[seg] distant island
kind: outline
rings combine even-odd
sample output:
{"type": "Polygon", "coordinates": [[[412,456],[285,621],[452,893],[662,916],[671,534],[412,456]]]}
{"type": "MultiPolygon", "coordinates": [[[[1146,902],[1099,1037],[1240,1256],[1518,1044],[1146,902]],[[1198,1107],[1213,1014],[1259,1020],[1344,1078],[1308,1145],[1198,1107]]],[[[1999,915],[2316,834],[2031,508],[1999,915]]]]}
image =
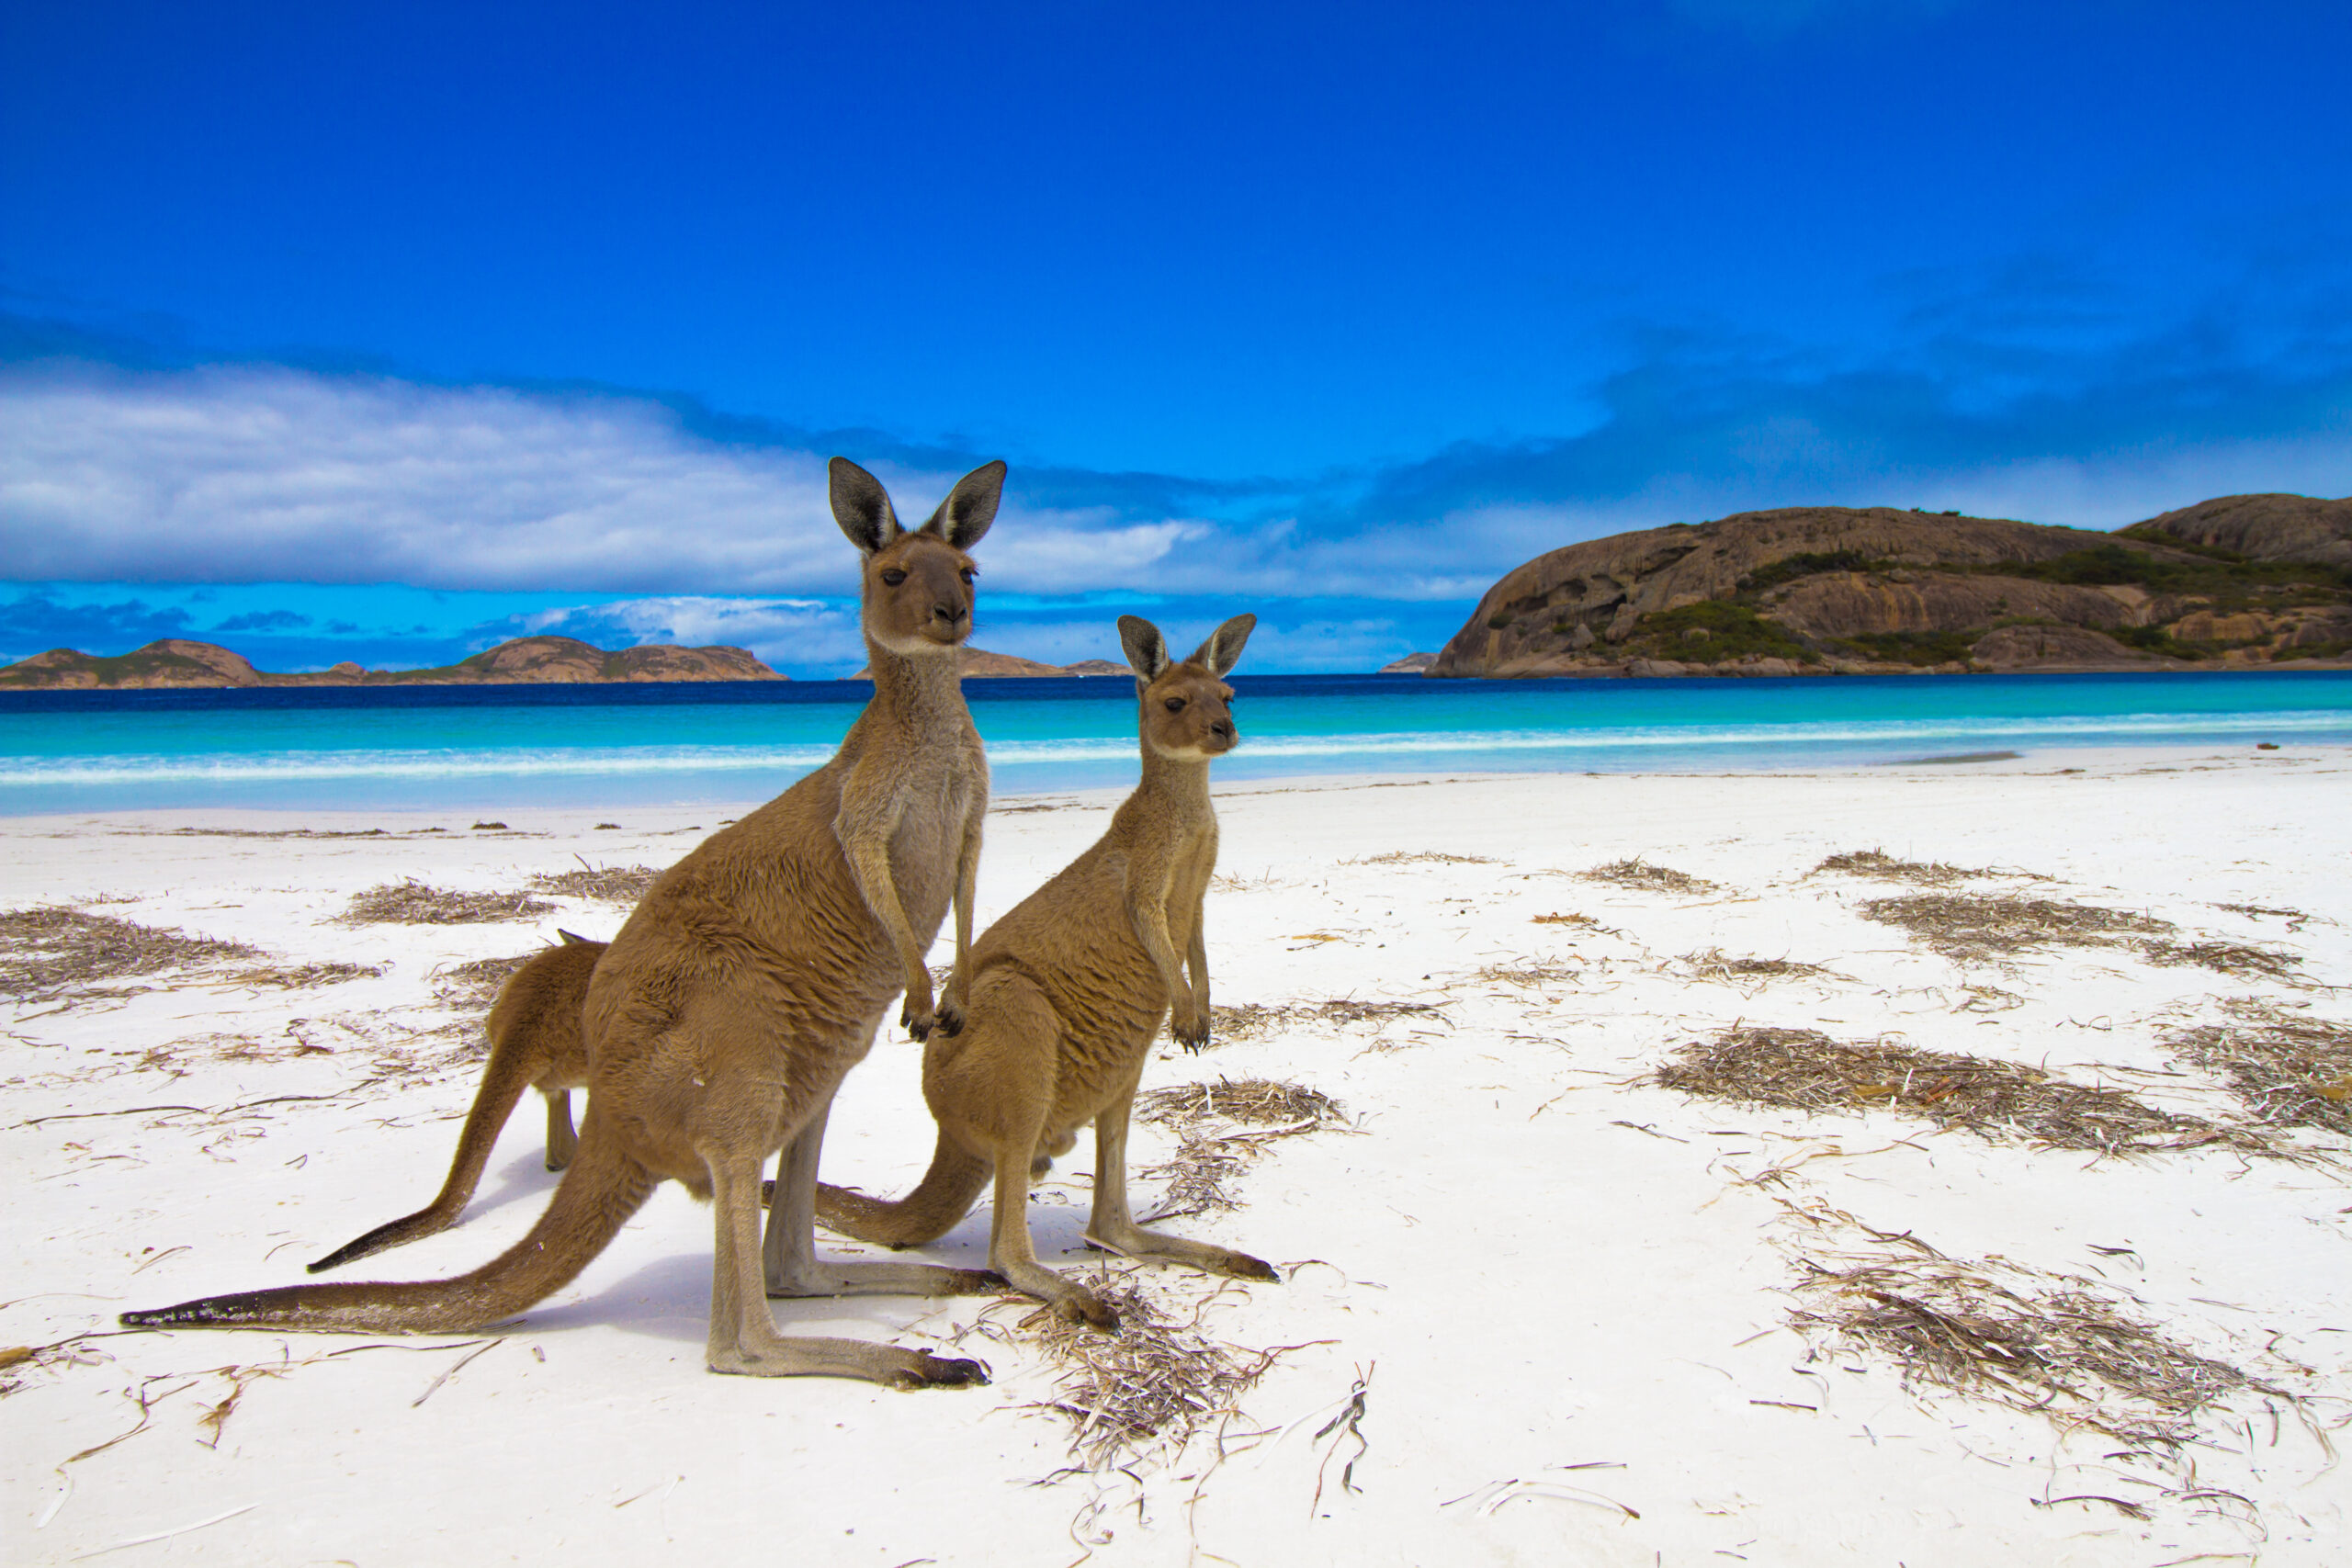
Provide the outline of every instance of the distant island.
{"type": "Polygon", "coordinates": [[[256,670],[244,657],[220,646],[187,639],[160,639],[124,655],[98,658],[64,648],[49,651],[0,669],[0,689],[75,689],[507,684],[766,681],[787,680],[742,648],[646,645],[611,652],[569,637],[540,636],[513,639],[449,667],[407,671],[368,671],[348,660],[317,672],[272,673],[256,670]]]}
{"type": "Polygon", "coordinates": [[[1555,549],[1505,574],[1422,673],[1432,677],[1681,676],[2352,667],[2352,501],[2265,493],[2218,498],[2107,533],[1894,508],[1792,507],[1623,534],[1555,549]]]}

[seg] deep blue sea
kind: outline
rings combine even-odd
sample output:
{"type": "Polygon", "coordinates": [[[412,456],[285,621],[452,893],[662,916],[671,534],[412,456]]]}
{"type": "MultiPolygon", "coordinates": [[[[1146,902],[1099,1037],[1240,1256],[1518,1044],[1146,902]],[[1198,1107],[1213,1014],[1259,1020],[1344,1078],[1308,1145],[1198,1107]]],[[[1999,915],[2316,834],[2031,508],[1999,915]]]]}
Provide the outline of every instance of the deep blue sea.
{"type": "MultiPolygon", "coordinates": [[[[829,756],[872,690],[861,682],[782,683],[0,693],[0,815],[178,807],[502,809],[528,805],[598,807],[764,799],[829,756]]],[[[2257,673],[1641,680],[1436,681],[1407,676],[1237,676],[1243,748],[1217,766],[1220,779],[1398,773],[1773,770],[1887,762],[1979,751],[2189,743],[2233,747],[2352,744],[2352,671],[2268,671],[2257,673]]],[[[1001,795],[1128,784],[1136,770],[1133,682],[1112,678],[968,682],[967,692],[1001,795]]]]}

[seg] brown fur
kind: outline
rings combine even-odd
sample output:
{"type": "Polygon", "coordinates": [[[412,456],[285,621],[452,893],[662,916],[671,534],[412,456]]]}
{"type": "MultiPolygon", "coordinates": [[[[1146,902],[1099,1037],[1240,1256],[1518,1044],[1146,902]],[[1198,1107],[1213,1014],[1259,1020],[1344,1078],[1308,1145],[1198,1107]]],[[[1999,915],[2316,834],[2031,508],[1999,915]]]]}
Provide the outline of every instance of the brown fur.
{"type": "Polygon", "coordinates": [[[936,1239],[965,1215],[995,1173],[990,1265],[1015,1286],[1050,1303],[1064,1315],[1115,1328],[1117,1314],[1091,1292],[1036,1262],[1024,1213],[1030,1182],[1092,1122],[1098,1144],[1089,1241],[1125,1256],[1172,1260],[1246,1279],[1277,1279],[1270,1266],[1244,1253],[1142,1229],[1130,1217],[1125,1192],[1125,1138],[1141,1070],[1163,1018],[1180,1043],[1195,1049],[1207,1043],[1210,1010],[1202,904],[1216,857],[1217,829],[1208,790],[1208,762],[1236,744],[1224,681],[1255,621],[1246,615],[1227,623],[1185,662],[1170,664],[1158,629],[1136,617],[1121,617],[1122,637],[1138,677],[1143,776],[1102,840],[982,934],[973,952],[970,1022],[959,1036],[933,1039],[924,1052],[924,1093],[940,1128],[931,1169],[907,1200],[892,1203],[829,1185],[818,1188],[818,1216],[831,1230],[899,1247],[936,1239]]]}
{"type": "Polygon", "coordinates": [[[905,993],[901,1020],[917,1038],[959,1030],[967,992],[970,906],[988,788],[986,764],[959,688],[957,651],[970,629],[973,566],[965,552],[993,519],[1004,468],[1000,462],[966,476],[922,530],[902,531],[879,483],[854,464],[833,458],[831,497],[837,520],[865,558],[862,616],[876,691],[834,758],[766,805],[707,840],[654,883],[592,973],[583,1012],[591,1093],[575,1157],[533,1231],[502,1257],[459,1279],[407,1284],[319,1284],[213,1298],[122,1317],[128,1325],[254,1325],[370,1332],[469,1332],[507,1319],[576,1277],[663,1179],[715,1201],[715,1252],[707,1362],[714,1371],[767,1375],[830,1374],[911,1386],[986,1381],[978,1363],[855,1340],[788,1338],[776,1333],[763,1294],[948,1293],[982,1287],[988,1275],[903,1264],[816,1264],[808,1224],[825,1116],[841,1077],[867,1053],[893,997],[905,993]],[[956,912],[956,964],[936,1009],[923,956],[952,901],[956,912]],[[763,1157],[785,1149],[767,1240],[763,1292],[758,1203],[763,1157]]]}
{"type": "Polygon", "coordinates": [[[455,1224],[476,1189],[499,1135],[527,1085],[544,1095],[547,1117],[546,1169],[560,1172],[570,1165],[577,1145],[568,1091],[588,1085],[587,1053],[582,1034],[582,1010],[593,970],[609,944],[559,931],[564,944],[535,954],[506,979],[485,1022],[491,1048],[477,1095],[465,1121],[448,1175],[435,1200],[421,1211],[380,1225],[308,1266],[308,1272],[318,1273],[439,1232],[455,1224]]]}

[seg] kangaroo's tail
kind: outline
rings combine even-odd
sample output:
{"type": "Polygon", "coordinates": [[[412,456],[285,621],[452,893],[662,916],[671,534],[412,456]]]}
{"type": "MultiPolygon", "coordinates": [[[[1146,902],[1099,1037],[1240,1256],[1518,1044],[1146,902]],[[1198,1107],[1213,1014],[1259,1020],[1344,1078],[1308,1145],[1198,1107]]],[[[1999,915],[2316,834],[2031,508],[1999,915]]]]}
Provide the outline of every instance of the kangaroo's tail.
{"type": "Polygon", "coordinates": [[[544,1070],[546,1063],[533,1059],[522,1038],[529,1031],[511,1029],[494,1039],[480,1088],[463,1125],[453,1163],[439,1192],[425,1208],[377,1227],[308,1265],[308,1272],[318,1273],[442,1231],[455,1223],[474,1193],[498,1137],[526,1088],[544,1070]]]}
{"type": "Polygon", "coordinates": [[[567,1172],[545,1213],[521,1242],[479,1269],[447,1280],[394,1283],[338,1283],[295,1286],[202,1298],[163,1309],[120,1314],[126,1327],[271,1327],[364,1333],[442,1333],[472,1331],[502,1322],[534,1304],[572,1280],[596,1257],[650,1194],[658,1179],[643,1165],[619,1148],[604,1128],[592,1100],[578,1158],[567,1172]]]}
{"type": "Polygon", "coordinates": [[[860,1240],[902,1248],[938,1239],[968,1213],[993,1174],[990,1163],[954,1144],[943,1130],[930,1168],[915,1190],[900,1201],[891,1201],[820,1182],[816,1201],[816,1221],[831,1231],[860,1240]]]}

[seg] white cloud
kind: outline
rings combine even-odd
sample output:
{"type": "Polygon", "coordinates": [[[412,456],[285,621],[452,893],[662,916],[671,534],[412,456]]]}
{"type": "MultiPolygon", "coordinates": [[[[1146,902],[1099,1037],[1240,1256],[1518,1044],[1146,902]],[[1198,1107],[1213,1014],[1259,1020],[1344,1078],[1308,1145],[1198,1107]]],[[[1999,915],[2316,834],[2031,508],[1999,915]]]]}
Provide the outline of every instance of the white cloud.
{"type": "MultiPolygon", "coordinates": [[[[442,588],[715,593],[854,591],[854,561],[829,513],[822,453],[722,444],[696,436],[660,402],[617,396],[547,395],[493,387],[450,388],[256,367],[152,374],[93,369],[0,378],[0,542],[17,579],[65,581],[397,582],[442,588]]],[[[992,586],[1048,592],[1138,581],[1205,525],[1182,520],[1122,522],[1101,511],[1008,511],[1009,526],[984,548],[992,586]]],[[[957,477],[874,462],[912,525],[957,477]]]]}
{"type": "MultiPolygon", "coordinates": [[[[728,641],[803,666],[858,659],[853,627],[803,599],[854,592],[854,559],[829,515],[821,452],[707,439],[653,399],[449,387],[254,366],[156,373],[26,367],[0,373],[0,550],[17,581],[401,583],[428,589],[621,594],[637,609],[581,611],[577,623],[692,642],[728,641]]],[[[1910,504],[2107,528],[2212,495],[2252,490],[2352,491],[2352,435],[2339,420],[2290,436],[2083,440],[2083,456],[2032,454],[2023,434],[1942,460],[1924,437],[1894,457],[1867,422],[1755,418],[1654,429],[1630,415],[1554,448],[1448,448],[1425,464],[1374,476],[1367,502],[1299,486],[1295,517],[1250,519],[1276,491],[1244,499],[1230,518],[1159,514],[1117,476],[1051,475],[1065,499],[1051,508],[1023,503],[1018,471],[1003,515],[981,547],[983,618],[991,594],[1150,593],[1256,608],[1286,598],[1402,604],[1473,601],[1503,572],[1546,549],[1608,533],[1792,503],[1910,504]]],[[[926,514],[957,475],[875,461],[910,521],[926,514]]]]}
{"type": "MultiPolygon", "coordinates": [[[[16,580],[61,581],[399,583],[439,589],[657,594],[675,615],[694,595],[842,594],[854,590],[854,563],[829,513],[822,453],[706,440],[652,399],[454,387],[253,366],[149,374],[89,367],[0,374],[0,543],[16,580]]],[[[985,592],[1363,595],[1378,598],[1459,597],[1492,576],[1472,540],[1446,525],[1370,529],[1351,539],[1303,538],[1287,524],[1246,526],[1193,517],[1129,516],[1110,506],[1023,507],[1016,494],[981,549],[985,592]]],[[[925,515],[957,476],[874,461],[910,524],[925,515]]]]}

